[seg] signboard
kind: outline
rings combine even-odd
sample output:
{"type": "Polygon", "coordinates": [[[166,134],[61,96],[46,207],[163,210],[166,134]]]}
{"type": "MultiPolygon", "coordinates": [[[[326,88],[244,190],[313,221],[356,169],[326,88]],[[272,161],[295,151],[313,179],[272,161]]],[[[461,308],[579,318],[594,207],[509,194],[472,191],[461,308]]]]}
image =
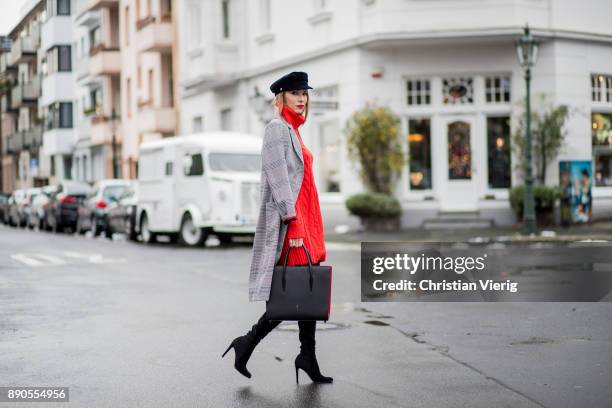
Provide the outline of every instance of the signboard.
{"type": "Polygon", "coordinates": [[[560,161],[560,168],[561,206],[561,224],[566,225],[573,223],[581,223],[590,222],[592,218],[592,162],[588,161],[560,161]]]}

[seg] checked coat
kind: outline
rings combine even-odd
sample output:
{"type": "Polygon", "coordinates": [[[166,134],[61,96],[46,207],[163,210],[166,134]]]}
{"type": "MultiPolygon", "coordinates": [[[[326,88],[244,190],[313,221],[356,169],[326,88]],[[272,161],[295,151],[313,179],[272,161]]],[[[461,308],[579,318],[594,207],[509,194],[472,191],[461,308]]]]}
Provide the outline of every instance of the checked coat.
{"type": "Polygon", "coordinates": [[[262,163],[260,193],[261,198],[251,260],[249,283],[249,301],[268,301],[274,267],[279,260],[288,226],[283,222],[296,216],[295,206],[304,175],[304,163],[301,145],[293,128],[277,112],[274,118],[265,127],[261,153],[262,163]]]}

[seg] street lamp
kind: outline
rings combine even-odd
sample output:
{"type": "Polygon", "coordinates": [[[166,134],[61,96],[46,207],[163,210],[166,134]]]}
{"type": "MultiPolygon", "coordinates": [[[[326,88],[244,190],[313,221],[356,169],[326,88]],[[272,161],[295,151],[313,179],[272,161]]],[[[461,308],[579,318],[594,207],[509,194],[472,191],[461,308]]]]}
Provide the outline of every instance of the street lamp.
{"type": "Polygon", "coordinates": [[[117,179],[118,175],[117,176],[116,153],[116,123],[117,117],[115,109],[113,107],[111,115],[112,144],[112,169],[113,179],[117,179]]]}
{"type": "Polygon", "coordinates": [[[267,101],[266,97],[260,92],[257,86],[255,86],[253,95],[249,97],[249,99],[257,115],[261,122],[266,123],[273,118],[273,112],[267,101]]]}
{"type": "Polygon", "coordinates": [[[538,43],[531,35],[528,25],[526,25],[522,36],[516,42],[516,47],[520,64],[524,71],[524,75],[526,84],[526,133],[525,137],[526,145],[524,153],[525,169],[524,210],[523,208],[524,225],[524,229],[527,234],[531,234],[535,232],[535,210],[533,190],[532,148],[531,131],[530,83],[531,79],[531,69],[536,63],[538,48],[538,43]]]}

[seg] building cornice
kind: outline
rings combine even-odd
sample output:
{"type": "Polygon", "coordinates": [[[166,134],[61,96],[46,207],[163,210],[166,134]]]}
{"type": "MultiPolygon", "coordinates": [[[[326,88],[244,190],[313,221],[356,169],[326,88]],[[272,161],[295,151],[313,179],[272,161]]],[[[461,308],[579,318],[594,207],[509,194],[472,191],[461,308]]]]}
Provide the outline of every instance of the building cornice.
{"type": "MultiPolygon", "coordinates": [[[[189,95],[209,89],[214,89],[236,81],[248,79],[327,56],[355,48],[372,49],[391,47],[432,45],[487,44],[512,44],[523,33],[523,27],[512,26],[487,29],[444,30],[433,30],[409,32],[395,32],[367,34],[309,51],[254,68],[235,72],[231,74],[202,76],[180,83],[189,95]]],[[[541,41],[564,40],[612,44],[612,35],[565,30],[555,30],[531,28],[532,35],[541,41]]]]}

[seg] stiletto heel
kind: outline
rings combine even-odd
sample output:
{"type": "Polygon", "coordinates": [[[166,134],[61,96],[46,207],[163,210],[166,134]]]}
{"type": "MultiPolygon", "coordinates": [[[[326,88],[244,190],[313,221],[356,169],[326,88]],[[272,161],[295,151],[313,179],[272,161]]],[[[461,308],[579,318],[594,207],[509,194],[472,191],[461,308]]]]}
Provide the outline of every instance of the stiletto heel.
{"type": "Polygon", "coordinates": [[[232,340],[232,342],[227,349],[222,355],[222,359],[233,346],[234,348],[234,343],[232,340]]]}
{"type": "Polygon", "coordinates": [[[299,384],[298,373],[298,368],[297,366],[295,367],[296,373],[296,384],[299,384]]]}

